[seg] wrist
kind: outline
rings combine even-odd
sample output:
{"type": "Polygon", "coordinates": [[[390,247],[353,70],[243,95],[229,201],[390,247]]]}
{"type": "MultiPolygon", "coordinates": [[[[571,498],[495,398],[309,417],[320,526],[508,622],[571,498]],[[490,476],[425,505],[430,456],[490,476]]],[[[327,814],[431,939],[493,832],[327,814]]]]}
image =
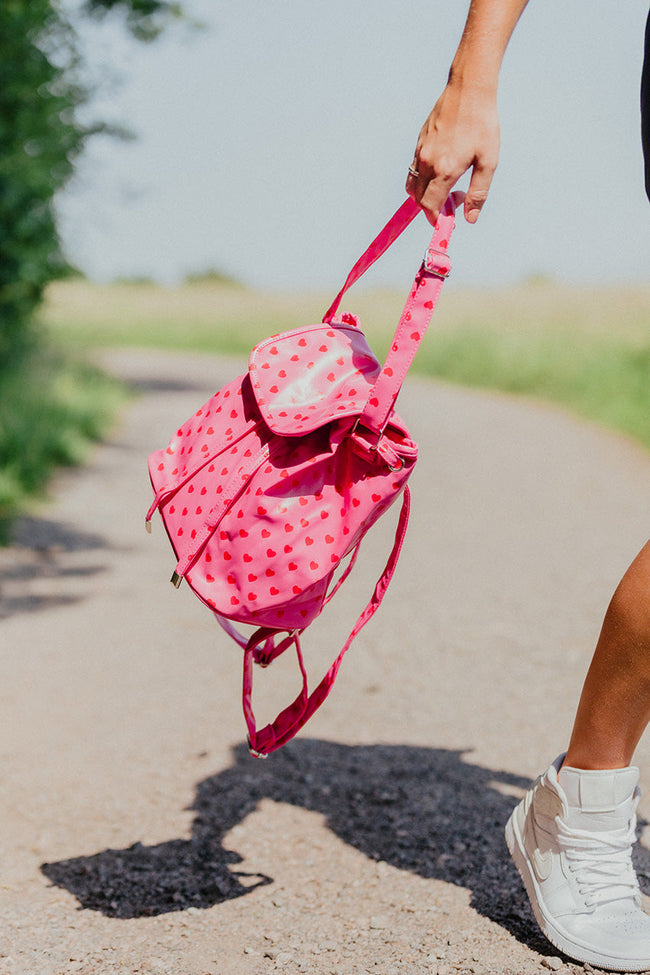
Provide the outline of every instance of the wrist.
{"type": "Polygon", "coordinates": [[[496,98],[498,87],[500,64],[500,60],[496,64],[492,58],[485,61],[474,56],[466,58],[459,52],[453,60],[449,73],[448,84],[450,88],[465,92],[472,91],[483,96],[496,98]]]}

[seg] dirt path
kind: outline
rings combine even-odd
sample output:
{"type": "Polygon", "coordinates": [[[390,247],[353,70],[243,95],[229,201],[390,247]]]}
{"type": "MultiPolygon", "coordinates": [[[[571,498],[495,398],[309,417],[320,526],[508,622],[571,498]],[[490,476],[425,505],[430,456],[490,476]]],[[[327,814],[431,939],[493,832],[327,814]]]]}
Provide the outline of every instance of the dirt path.
{"type": "MultiPolygon", "coordinates": [[[[18,525],[15,547],[0,553],[2,679],[0,686],[1,807],[0,974],[141,973],[148,975],[261,975],[269,973],[534,973],[554,951],[538,936],[502,838],[502,827],[522,787],[564,748],[583,676],[607,601],[620,575],[646,538],[650,522],[650,456],[622,439],[604,434],[553,409],[411,380],[399,403],[422,450],[412,487],[416,505],[400,567],[383,608],[357,641],[331,699],[299,739],[265,763],[248,758],[239,701],[239,655],[186,587],[170,587],[171,552],[158,519],[151,538],[144,533],[143,516],[150,499],[145,457],[238,368],[226,360],[131,353],[111,355],[111,365],[141,391],[111,441],[97,450],[86,470],[62,475],[42,516],[18,525]]],[[[316,671],[324,667],[374,583],[393,530],[389,523],[369,540],[362,565],[306,643],[316,671]]],[[[650,740],[637,754],[646,788],[650,788],[650,740]]],[[[638,860],[645,890],[650,892],[650,853],[641,846],[638,860]]],[[[278,661],[276,682],[293,684],[293,672],[278,661]]]]}

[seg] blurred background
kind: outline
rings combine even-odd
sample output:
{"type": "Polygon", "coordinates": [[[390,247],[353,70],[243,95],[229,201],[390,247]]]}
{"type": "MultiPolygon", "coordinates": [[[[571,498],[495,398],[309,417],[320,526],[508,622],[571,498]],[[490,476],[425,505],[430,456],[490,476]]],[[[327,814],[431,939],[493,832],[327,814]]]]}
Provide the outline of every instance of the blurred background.
{"type": "MultiPolygon", "coordinates": [[[[0,8],[0,211],[0,520],[3,525],[43,492],[53,466],[82,461],[88,442],[105,435],[127,391],[97,368],[97,349],[128,344],[242,354],[262,335],[319,318],[350,266],[404,198],[404,182],[420,126],[444,86],[468,4],[338,0],[321,3],[201,0],[5,0],[0,8]]],[[[420,370],[443,378],[551,398],[649,444],[650,296],[650,211],[643,187],[639,123],[639,85],[647,0],[627,0],[625,7],[603,0],[531,0],[507,51],[500,89],[502,155],[488,204],[475,228],[459,221],[453,245],[454,269],[430,339],[416,361],[420,370]]],[[[423,217],[368,275],[352,301],[378,354],[384,350],[429,234],[423,217]]]]}

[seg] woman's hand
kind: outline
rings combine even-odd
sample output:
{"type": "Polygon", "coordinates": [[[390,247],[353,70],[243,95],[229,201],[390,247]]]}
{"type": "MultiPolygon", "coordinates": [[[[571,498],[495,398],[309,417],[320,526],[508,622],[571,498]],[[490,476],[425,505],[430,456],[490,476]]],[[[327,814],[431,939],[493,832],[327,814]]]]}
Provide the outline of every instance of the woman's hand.
{"type": "Polygon", "coordinates": [[[475,223],[486,200],[498,160],[500,137],[495,88],[478,84],[463,85],[451,79],[423,126],[419,136],[413,162],[406,184],[406,191],[424,210],[429,221],[434,225],[441,208],[458,179],[471,168],[472,173],[464,204],[464,215],[468,222],[475,223]],[[420,175],[413,175],[412,170],[420,175]]]}

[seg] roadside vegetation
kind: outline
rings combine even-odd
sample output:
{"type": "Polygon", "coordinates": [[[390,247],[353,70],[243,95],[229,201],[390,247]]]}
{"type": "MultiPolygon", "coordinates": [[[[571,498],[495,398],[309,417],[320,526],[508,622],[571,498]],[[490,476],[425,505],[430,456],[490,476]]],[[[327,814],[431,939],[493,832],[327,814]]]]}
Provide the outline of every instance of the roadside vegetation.
{"type": "Polygon", "coordinates": [[[90,65],[84,61],[78,29],[82,21],[120,20],[132,35],[143,42],[154,42],[166,26],[184,17],[180,3],[175,0],[88,0],[72,6],[53,0],[4,0],[0,5],[0,130],[3,138],[0,153],[0,541],[7,539],[10,520],[24,506],[26,499],[39,494],[55,466],[81,461],[88,442],[101,436],[118,396],[116,384],[67,353],[55,352],[50,340],[35,324],[47,285],[71,273],[59,236],[55,199],[74,175],[76,164],[89,139],[97,134],[124,135],[125,131],[100,119],[89,121],[89,103],[98,86],[90,65]]]}
{"type": "MultiPolygon", "coordinates": [[[[631,436],[650,448],[650,285],[587,289],[535,282],[515,289],[490,292],[444,292],[413,370],[461,384],[531,396],[568,407],[588,419],[631,436]]],[[[104,346],[125,345],[245,356],[256,341],[272,333],[318,320],[329,303],[329,295],[264,295],[208,278],[201,278],[176,289],[135,283],[101,286],[82,281],[57,282],[49,288],[42,318],[55,338],[70,349],[88,351],[104,346]]],[[[349,297],[347,305],[360,315],[365,333],[378,356],[384,355],[402,307],[403,294],[358,292],[349,297]]]]}
{"type": "Polygon", "coordinates": [[[63,353],[47,342],[41,342],[26,353],[13,369],[0,371],[0,401],[3,405],[0,415],[0,544],[7,543],[12,519],[42,495],[54,470],[58,467],[79,464],[86,459],[90,444],[105,435],[127,393],[121,384],[70,352],[63,353]]]}

